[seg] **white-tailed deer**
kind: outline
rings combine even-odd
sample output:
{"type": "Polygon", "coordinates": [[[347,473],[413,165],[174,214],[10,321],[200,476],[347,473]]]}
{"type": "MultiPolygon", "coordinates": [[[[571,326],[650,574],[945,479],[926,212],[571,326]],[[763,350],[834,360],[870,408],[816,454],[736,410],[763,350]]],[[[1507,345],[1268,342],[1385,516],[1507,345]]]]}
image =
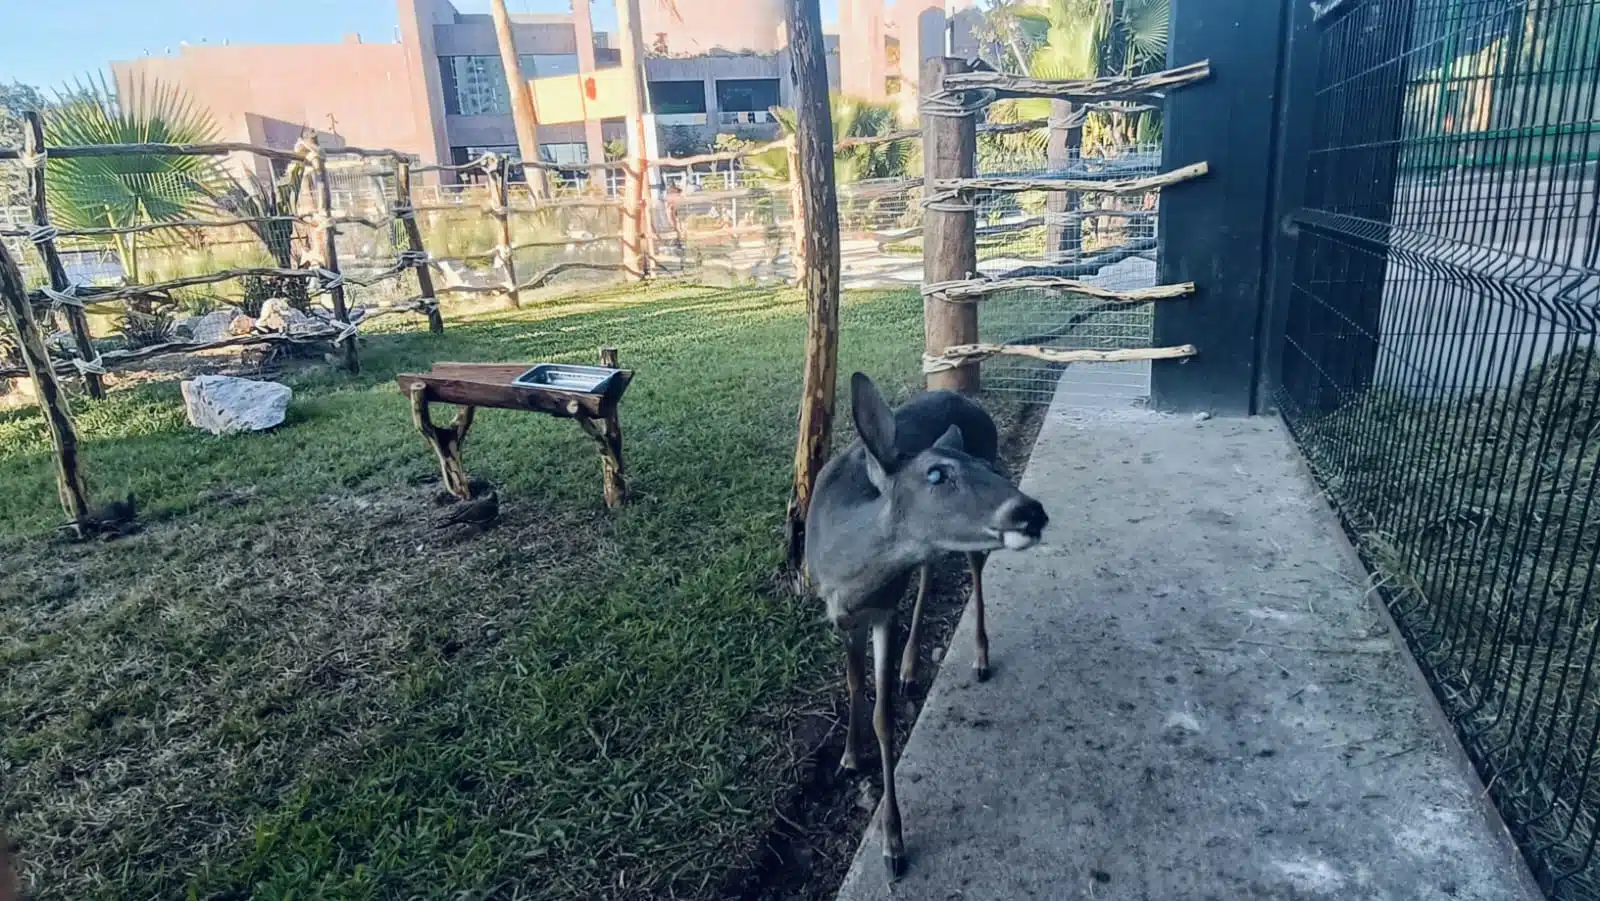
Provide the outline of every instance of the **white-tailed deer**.
{"type": "Polygon", "coordinates": [[[988,552],[1004,548],[1020,550],[1037,543],[1049,519],[1041,503],[1016,489],[998,467],[998,433],[992,418],[976,402],[951,391],[923,391],[892,412],[869,377],[857,371],[851,381],[853,417],[860,438],[826,464],[818,479],[806,521],[806,567],[812,585],[826,605],[828,616],[845,641],[849,715],[841,769],[857,770],[865,651],[869,634],[873,650],[876,699],[874,718],[883,774],[884,859],[891,880],[903,874],[905,858],[892,755],[894,719],[892,646],[896,611],[914,569],[922,573],[901,669],[901,679],[908,686],[915,681],[918,628],[932,561],[943,552],[965,552],[972,571],[977,643],[975,674],[980,681],[988,677],[988,644],[984,623],[982,573],[988,552]]]}

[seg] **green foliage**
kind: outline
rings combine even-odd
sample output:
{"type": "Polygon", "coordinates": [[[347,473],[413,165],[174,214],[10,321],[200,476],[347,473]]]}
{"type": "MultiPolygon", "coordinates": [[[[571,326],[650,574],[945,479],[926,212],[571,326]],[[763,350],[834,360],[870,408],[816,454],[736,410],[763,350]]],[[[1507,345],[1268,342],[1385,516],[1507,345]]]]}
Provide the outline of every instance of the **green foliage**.
{"type": "MultiPolygon", "coordinates": [[[[53,158],[49,159],[48,200],[55,223],[69,228],[120,227],[187,218],[203,207],[221,178],[221,169],[213,157],[139,154],[122,156],[53,158]]],[[[156,81],[132,80],[124,97],[101,78],[57,92],[58,101],[45,118],[47,143],[55,145],[105,145],[151,143],[201,143],[216,140],[217,130],[213,119],[175,87],[156,81]]],[[[128,279],[139,279],[138,235],[127,235],[112,239],[128,279]]]]}
{"type": "MultiPolygon", "coordinates": [[[[1017,41],[1017,46],[1030,48],[1027,74],[1044,79],[1075,79],[1140,74],[1164,68],[1170,33],[1170,0],[1050,0],[1042,17],[1008,2],[998,4],[988,15],[998,18],[987,27],[993,33],[1031,36],[1043,29],[1042,41],[1017,41]]],[[[1095,113],[1084,128],[1084,149],[1160,141],[1159,113],[1148,112],[1131,114],[1095,113]]],[[[979,153],[1010,154],[1042,152],[1049,137],[1043,128],[1032,132],[983,138],[979,153]]],[[[1006,123],[1049,118],[1050,101],[1038,99],[1002,100],[991,106],[989,122],[1006,123]]]]}
{"type": "MultiPolygon", "coordinates": [[[[838,184],[850,184],[861,180],[903,177],[915,167],[916,156],[912,141],[893,141],[884,143],[844,148],[835,152],[835,179],[838,184]]],[[[901,129],[895,105],[887,102],[875,102],[835,93],[830,95],[830,109],[835,141],[852,137],[872,137],[886,135],[901,129]]],[[[788,179],[788,158],[785,148],[775,148],[749,158],[751,164],[772,178],[784,180],[788,179]]],[[[791,108],[774,107],[771,111],[786,136],[797,133],[797,114],[791,108]]]]}
{"type": "Polygon", "coordinates": [[[257,237],[280,269],[293,267],[292,243],[301,182],[298,162],[281,181],[267,181],[252,171],[245,180],[229,177],[226,189],[210,194],[219,211],[230,216],[257,220],[246,225],[257,237]]]}

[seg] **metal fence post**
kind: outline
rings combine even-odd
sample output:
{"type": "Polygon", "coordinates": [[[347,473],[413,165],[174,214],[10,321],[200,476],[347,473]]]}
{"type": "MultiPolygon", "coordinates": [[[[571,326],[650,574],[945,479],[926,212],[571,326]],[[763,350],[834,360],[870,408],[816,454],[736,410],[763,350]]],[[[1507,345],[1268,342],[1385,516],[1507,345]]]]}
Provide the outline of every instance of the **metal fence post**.
{"type": "Polygon", "coordinates": [[[1165,104],[1162,171],[1204,161],[1210,164],[1209,176],[1163,190],[1158,217],[1158,284],[1196,282],[1199,290],[1189,302],[1156,305],[1153,345],[1195,344],[1199,355],[1186,361],[1157,361],[1152,364],[1152,402],[1160,410],[1250,414],[1258,370],[1257,347],[1263,298],[1268,200],[1274,162],[1271,141],[1278,100],[1278,77],[1285,4],[1243,0],[1173,0],[1169,67],[1210,59],[1212,78],[1172,93],[1165,104]]]}

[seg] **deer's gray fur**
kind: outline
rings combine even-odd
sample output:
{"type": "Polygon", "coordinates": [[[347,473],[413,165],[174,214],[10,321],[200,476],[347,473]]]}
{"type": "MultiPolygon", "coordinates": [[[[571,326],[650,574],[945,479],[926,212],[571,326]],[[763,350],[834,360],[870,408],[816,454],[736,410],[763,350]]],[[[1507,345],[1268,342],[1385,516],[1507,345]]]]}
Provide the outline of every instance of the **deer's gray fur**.
{"type": "Polygon", "coordinates": [[[923,391],[892,412],[870,379],[858,371],[851,381],[853,415],[859,438],[827,464],[820,473],[806,522],[806,568],[812,586],[826,605],[828,616],[845,640],[850,709],[842,768],[856,770],[866,647],[869,635],[873,649],[876,696],[874,719],[883,770],[884,855],[891,879],[902,874],[905,860],[891,754],[894,725],[892,646],[896,610],[914,570],[921,570],[920,586],[901,666],[901,680],[907,686],[914,682],[919,622],[932,560],[944,552],[966,552],[972,572],[977,633],[976,678],[988,676],[988,647],[983,615],[982,568],[989,552],[1003,548],[1023,549],[1037,542],[1048,519],[1041,504],[1014,487],[998,467],[998,433],[992,418],[974,401],[950,391],[923,391]]]}

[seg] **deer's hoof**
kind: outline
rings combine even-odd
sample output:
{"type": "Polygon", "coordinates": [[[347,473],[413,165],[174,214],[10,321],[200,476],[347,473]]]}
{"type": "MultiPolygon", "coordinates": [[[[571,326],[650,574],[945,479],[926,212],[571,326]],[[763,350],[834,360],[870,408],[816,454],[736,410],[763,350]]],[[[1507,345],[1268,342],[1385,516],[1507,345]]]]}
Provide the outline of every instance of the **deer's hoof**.
{"type": "Polygon", "coordinates": [[[848,752],[841,756],[838,766],[838,772],[840,776],[848,775],[852,775],[858,772],[860,768],[858,759],[853,752],[848,752]]]}
{"type": "Polygon", "coordinates": [[[897,855],[886,853],[884,857],[887,879],[891,882],[897,881],[905,874],[907,866],[906,857],[902,854],[897,855]]]}
{"type": "Polygon", "coordinates": [[[987,682],[991,673],[989,666],[985,664],[974,664],[974,676],[977,682],[987,682]]]}
{"type": "Polygon", "coordinates": [[[902,676],[899,682],[898,689],[901,697],[908,698],[913,697],[918,688],[918,683],[915,677],[910,677],[902,676]]]}

